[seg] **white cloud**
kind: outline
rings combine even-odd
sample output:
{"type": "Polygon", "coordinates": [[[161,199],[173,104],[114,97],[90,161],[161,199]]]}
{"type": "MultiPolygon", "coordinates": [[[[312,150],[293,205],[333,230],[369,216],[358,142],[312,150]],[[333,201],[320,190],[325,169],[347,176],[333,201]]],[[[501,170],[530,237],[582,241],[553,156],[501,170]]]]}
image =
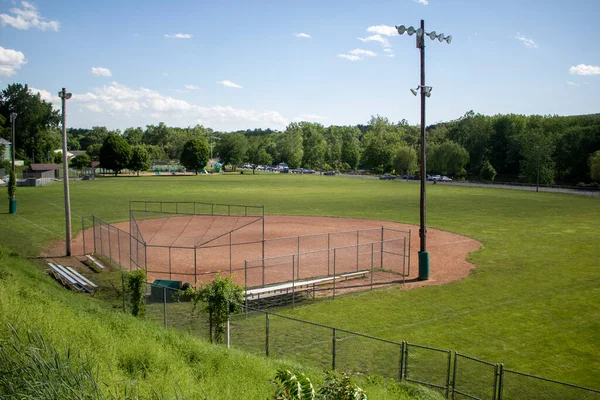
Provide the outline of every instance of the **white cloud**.
{"type": "Polygon", "coordinates": [[[384,38],[379,34],[374,35],[363,38],[359,37],[358,39],[363,42],[368,42],[372,41],[380,43],[385,47],[390,47],[390,44],[388,40],[384,38]]]}
{"type": "Polygon", "coordinates": [[[199,90],[200,88],[200,86],[196,85],[195,85],[188,84],[184,85],[185,89],[190,90],[199,90]]]}
{"type": "Polygon", "coordinates": [[[566,83],[572,86],[580,86],[580,84],[570,81],[566,81],[566,83]]]}
{"type": "Polygon", "coordinates": [[[71,101],[80,106],[80,112],[106,113],[116,118],[129,117],[138,118],[142,120],[148,116],[153,118],[176,119],[188,124],[192,122],[210,125],[217,125],[225,123],[229,126],[248,126],[248,123],[266,127],[285,127],[289,121],[276,111],[268,110],[237,109],[230,106],[222,106],[218,105],[209,107],[196,105],[186,101],[163,95],[156,91],[142,87],[138,89],[128,87],[117,82],[113,82],[108,85],[96,88],[91,92],[80,94],[74,94],[71,101]]]}
{"type": "Polygon", "coordinates": [[[8,25],[21,30],[27,30],[30,28],[36,28],[44,31],[49,30],[58,31],[60,27],[60,23],[57,21],[46,21],[39,13],[36,7],[32,4],[26,1],[22,1],[21,4],[23,8],[21,9],[15,7],[9,10],[14,16],[6,14],[0,14],[0,21],[4,27],[8,25]]]}
{"type": "Polygon", "coordinates": [[[111,71],[109,69],[102,67],[92,67],[90,72],[94,75],[96,76],[111,77],[112,75],[111,71]]]}
{"type": "Polygon", "coordinates": [[[428,5],[428,0],[414,0],[418,3],[424,5],[428,5]]]}
{"type": "Polygon", "coordinates": [[[347,59],[351,61],[355,61],[362,60],[362,58],[354,55],[342,54],[338,54],[337,57],[343,58],[347,59]]]}
{"type": "Polygon", "coordinates": [[[305,38],[310,39],[312,38],[311,35],[310,35],[306,33],[297,33],[296,32],[295,37],[300,38],[305,38]]]}
{"type": "Polygon", "coordinates": [[[394,26],[380,25],[376,25],[378,26],[371,26],[367,28],[367,31],[373,33],[386,36],[395,36],[399,34],[394,26]]]}
{"type": "Polygon", "coordinates": [[[41,99],[42,100],[51,103],[59,104],[60,100],[58,96],[58,95],[53,96],[49,91],[32,87],[28,87],[29,91],[33,94],[39,94],[41,99]]]}
{"type": "Polygon", "coordinates": [[[243,87],[229,80],[222,80],[224,81],[220,81],[216,82],[226,87],[235,88],[241,88],[243,87]]]}
{"type": "Polygon", "coordinates": [[[0,46],[0,76],[11,76],[15,74],[17,70],[21,68],[27,62],[23,53],[12,49],[6,49],[0,46]]]}
{"type": "Polygon", "coordinates": [[[519,34],[518,33],[515,37],[515,39],[520,40],[526,47],[531,48],[538,48],[538,46],[536,42],[531,38],[526,37],[519,34]]]}
{"type": "Polygon", "coordinates": [[[375,52],[368,50],[361,49],[357,48],[348,52],[349,54],[357,56],[364,56],[373,57],[377,55],[375,52]]]}
{"type": "Polygon", "coordinates": [[[600,75],[600,66],[590,65],[580,64],[576,66],[571,66],[569,69],[569,73],[573,75],[600,75]]]}
{"type": "Polygon", "coordinates": [[[164,37],[166,38],[185,39],[190,39],[194,36],[192,34],[184,33],[178,33],[176,34],[165,34],[164,37]]]}

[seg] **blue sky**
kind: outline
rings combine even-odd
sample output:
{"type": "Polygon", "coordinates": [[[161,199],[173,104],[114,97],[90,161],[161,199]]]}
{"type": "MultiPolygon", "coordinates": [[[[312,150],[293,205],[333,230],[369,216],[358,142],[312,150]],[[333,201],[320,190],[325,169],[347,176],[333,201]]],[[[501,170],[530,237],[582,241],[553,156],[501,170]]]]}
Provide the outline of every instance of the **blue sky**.
{"type": "Polygon", "coordinates": [[[308,120],[330,125],[366,123],[372,115],[380,114],[395,122],[405,118],[412,124],[419,122],[419,101],[408,91],[419,83],[419,53],[413,36],[396,34],[394,25],[417,26],[424,18],[426,30],[453,36],[451,45],[426,38],[426,84],[434,88],[427,102],[427,124],[458,118],[469,110],[489,115],[501,113],[574,115],[600,112],[600,3],[596,0],[461,0],[329,1],[325,0],[217,1],[137,1],[131,0],[92,2],[77,0],[18,1],[0,0],[0,87],[16,82],[25,83],[58,106],[57,92],[64,86],[74,96],[68,103],[68,126],[77,127],[106,126],[119,129],[163,122],[172,126],[204,125],[220,131],[260,127],[282,129],[291,121],[308,120]]]}

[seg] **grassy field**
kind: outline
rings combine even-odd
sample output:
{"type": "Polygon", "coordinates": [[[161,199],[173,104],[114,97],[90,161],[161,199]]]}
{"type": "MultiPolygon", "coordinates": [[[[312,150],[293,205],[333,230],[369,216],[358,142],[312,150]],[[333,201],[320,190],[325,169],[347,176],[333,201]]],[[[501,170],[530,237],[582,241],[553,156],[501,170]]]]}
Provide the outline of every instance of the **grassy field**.
{"type": "MultiPolygon", "coordinates": [[[[587,386],[599,387],[600,365],[600,203],[597,199],[555,194],[434,185],[428,187],[428,226],[462,234],[481,241],[484,248],[468,257],[477,267],[467,279],[447,285],[406,291],[398,287],[342,297],[284,311],[288,315],[397,341],[404,340],[419,344],[451,349],[492,362],[503,362],[508,368],[587,386]]],[[[331,177],[262,174],[254,175],[181,177],[103,178],[95,181],[73,182],[71,186],[72,209],[75,216],[95,214],[108,221],[126,220],[129,199],[198,201],[265,205],[268,214],[320,215],[383,219],[418,224],[419,184],[331,177]]],[[[58,183],[41,188],[18,188],[18,216],[0,214],[0,240],[3,245],[34,257],[49,240],[62,238],[64,230],[62,186],[58,183]]],[[[431,269],[435,270],[436,260],[431,259],[431,269]]],[[[81,223],[74,217],[74,229],[81,223]]]]}

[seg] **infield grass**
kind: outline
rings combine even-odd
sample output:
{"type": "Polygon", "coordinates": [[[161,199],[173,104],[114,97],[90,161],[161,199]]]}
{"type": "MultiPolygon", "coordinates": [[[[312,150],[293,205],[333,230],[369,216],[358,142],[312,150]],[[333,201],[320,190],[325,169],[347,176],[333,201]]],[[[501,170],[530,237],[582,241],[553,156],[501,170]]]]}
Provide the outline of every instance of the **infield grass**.
{"type": "MultiPolygon", "coordinates": [[[[459,282],[407,291],[396,287],[340,297],[280,312],[296,317],[396,341],[406,340],[413,343],[451,349],[492,362],[503,362],[507,368],[597,388],[600,375],[600,200],[576,196],[493,189],[429,185],[427,198],[428,226],[461,234],[480,241],[484,247],[468,257],[477,267],[469,277],[459,282]]],[[[110,222],[128,220],[128,200],[197,201],[257,205],[264,204],[268,214],[320,215],[379,219],[419,224],[419,185],[414,183],[331,177],[262,174],[174,177],[161,176],[106,178],[71,183],[71,199],[74,230],[81,226],[77,216],[94,214],[110,222]]],[[[0,214],[1,244],[33,257],[51,240],[62,238],[64,230],[62,185],[58,183],[39,188],[18,188],[18,215],[0,214]]],[[[436,259],[431,259],[431,268],[435,271],[436,259]]]]}

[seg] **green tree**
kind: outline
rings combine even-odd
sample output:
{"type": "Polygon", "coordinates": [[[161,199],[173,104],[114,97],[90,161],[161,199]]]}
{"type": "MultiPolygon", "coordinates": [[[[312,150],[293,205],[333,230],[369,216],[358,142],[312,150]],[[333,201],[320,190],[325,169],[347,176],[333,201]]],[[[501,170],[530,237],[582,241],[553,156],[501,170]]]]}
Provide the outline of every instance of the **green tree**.
{"type": "Polygon", "coordinates": [[[190,296],[194,304],[195,311],[200,304],[201,311],[208,312],[213,330],[211,333],[211,339],[218,343],[222,342],[226,327],[226,323],[230,314],[241,311],[244,298],[244,291],[242,287],[234,283],[231,276],[224,278],[217,274],[213,282],[203,285],[196,292],[191,286],[183,293],[190,296]]]}
{"type": "Polygon", "coordinates": [[[98,160],[100,155],[100,151],[102,147],[102,144],[95,144],[91,145],[87,148],[86,153],[93,160],[98,160]]]}
{"type": "Polygon", "coordinates": [[[271,143],[271,138],[266,135],[261,136],[251,136],[248,141],[249,143],[248,147],[247,156],[248,161],[254,165],[271,165],[273,161],[271,154],[267,150],[267,149],[271,143]]]}
{"type": "Polygon", "coordinates": [[[31,92],[26,84],[10,84],[0,94],[0,113],[5,119],[5,124],[10,124],[8,116],[15,111],[18,115],[15,125],[15,132],[16,136],[14,145],[16,151],[22,151],[26,156],[31,156],[32,162],[47,161],[49,154],[60,146],[60,133],[57,128],[59,121],[59,112],[53,109],[51,103],[42,100],[39,93],[35,94],[31,92]]]}
{"type": "Polygon", "coordinates": [[[297,168],[301,167],[304,154],[303,145],[303,139],[302,128],[299,123],[291,123],[286,128],[285,132],[280,137],[279,145],[281,161],[287,163],[290,168],[297,168]]]}
{"type": "Polygon", "coordinates": [[[100,150],[99,155],[101,167],[113,170],[116,176],[120,171],[128,166],[130,161],[132,152],[131,147],[127,142],[127,141],[117,134],[112,133],[107,136],[100,150]]]}
{"type": "Polygon", "coordinates": [[[147,171],[150,167],[150,157],[145,147],[140,145],[132,146],[132,151],[131,158],[129,163],[128,168],[129,169],[136,172],[138,177],[140,171],[147,171]]]}
{"type": "Polygon", "coordinates": [[[389,171],[392,169],[392,163],[394,155],[403,142],[402,138],[405,129],[404,126],[395,126],[390,123],[387,118],[377,116],[371,118],[367,131],[363,137],[362,143],[363,149],[361,160],[364,167],[372,170],[378,173],[389,171]]]}
{"type": "Polygon", "coordinates": [[[415,149],[407,146],[401,146],[397,151],[393,162],[394,168],[397,173],[404,171],[409,175],[412,175],[417,169],[417,154],[415,149]]]}
{"type": "Polygon", "coordinates": [[[237,166],[243,164],[246,159],[248,147],[248,140],[243,134],[237,133],[229,133],[220,135],[220,139],[215,149],[219,157],[220,162],[224,165],[230,165],[235,172],[237,166]]]}
{"type": "Polygon", "coordinates": [[[131,310],[133,316],[143,317],[145,315],[146,307],[145,295],[146,283],[146,276],[145,271],[141,269],[136,270],[126,274],[126,287],[130,294],[131,310]]]}
{"type": "Polygon", "coordinates": [[[53,152],[52,155],[52,163],[58,164],[62,164],[63,160],[63,157],[62,152],[53,152]]]}
{"type": "Polygon", "coordinates": [[[493,182],[496,176],[496,171],[490,162],[486,160],[483,164],[482,168],[479,175],[482,180],[486,181],[493,182]]]}
{"type": "Polygon", "coordinates": [[[196,175],[207,165],[210,154],[207,141],[203,138],[196,138],[188,141],[184,146],[180,158],[180,162],[186,169],[195,171],[196,175]]]}
{"type": "Polygon", "coordinates": [[[590,174],[591,179],[600,182],[600,150],[598,150],[590,156],[589,160],[590,174]]]}
{"type": "Polygon", "coordinates": [[[143,138],[144,132],[142,128],[140,127],[136,127],[138,128],[127,128],[123,133],[123,138],[132,146],[141,145],[143,142],[143,138]]]}
{"type": "Polygon", "coordinates": [[[463,177],[466,173],[465,167],[469,161],[469,155],[466,149],[461,146],[457,143],[450,141],[445,141],[444,143],[440,144],[435,153],[435,157],[439,166],[438,170],[441,174],[455,176],[463,177]]]}
{"type": "Polygon", "coordinates": [[[306,122],[301,122],[300,124],[302,131],[302,141],[303,149],[302,166],[306,168],[320,168],[324,161],[327,148],[327,143],[323,135],[324,129],[321,124],[306,122]]]}
{"type": "Polygon", "coordinates": [[[70,164],[73,168],[81,170],[84,169],[89,168],[91,165],[91,159],[88,154],[84,153],[76,155],[71,161],[70,164]]]}
{"type": "Polygon", "coordinates": [[[16,177],[13,169],[11,168],[9,171],[9,181],[7,186],[8,192],[8,198],[9,200],[13,200],[15,199],[16,187],[16,177]]]}
{"type": "Polygon", "coordinates": [[[356,169],[358,165],[360,160],[361,148],[359,137],[362,134],[358,128],[354,127],[345,126],[340,128],[341,132],[342,141],[341,152],[341,162],[349,165],[351,169],[356,169]]]}

